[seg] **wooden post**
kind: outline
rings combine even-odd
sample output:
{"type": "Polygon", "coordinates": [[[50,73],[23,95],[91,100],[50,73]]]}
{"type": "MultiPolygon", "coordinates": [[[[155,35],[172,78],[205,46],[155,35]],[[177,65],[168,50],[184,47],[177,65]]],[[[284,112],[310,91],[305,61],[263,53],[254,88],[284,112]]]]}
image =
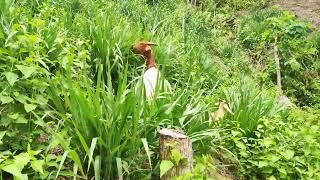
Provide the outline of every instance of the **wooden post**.
{"type": "Polygon", "coordinates": [[[161,160],[172,160],[171,156],[171,152],[174,148],[179,151],[184,158],[186,158],[186,162],[185,160],[184,163],[180,163],[176,166],[174,167],[161,177],[161,180],[168,180],[178,176],[182,176],[187,172],[191,172],[192,170],[193,163],[192,158],[193,154],[192,147],[192,143],[190,139],[185,135],[183,133],[176,130],[163,128],[159,131],[160,139],[160,156],[161,160]]]}
{"type": "Polygon", "coordinates": [[[281,73],[280,60],[279,51],[277,43],[277,37],[275,38],[274,53],[276,67],[277,79],[277,85],[280,92],[282,95],[282,88],[281,77],[281,73]]]}

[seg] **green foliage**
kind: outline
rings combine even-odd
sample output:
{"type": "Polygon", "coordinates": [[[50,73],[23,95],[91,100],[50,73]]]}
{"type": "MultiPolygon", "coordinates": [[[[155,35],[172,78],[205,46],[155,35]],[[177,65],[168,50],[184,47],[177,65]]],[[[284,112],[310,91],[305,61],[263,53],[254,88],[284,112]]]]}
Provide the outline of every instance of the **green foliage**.
{"type": "Polygon", "coordinates": [[[300,105],[313,105],[318,104],[320,98],[314,94],[319,94],[319,87],[318,89],[319,79],[318,55],[319,49],[317,41],[312,40],[320,33],[311,34],[311,25],[296,19],[293,15],[288,12],[281,12],[277,10],[267,10],[258,12],[244,19],[241,25],[239,36],[243,43],[243,46],[250,50],[253,57],[266,73],[268,73],[269,79],[275,81],[275,72],[274,57],[271,51],[276,44],[279,48],[281,72],[284,89],[287,94],[295,98],[300,105]]]}
{"type": "Polygon", "coordinates": [[[42,32],[49,31],[50,25],[44,28],[44,22],[36,18],[32,19],[19,11],[28,11],[22,7],[15,7],[8,1],[2,1],[8,9],[2,12],[0,30],[1,28],[0,45],[1,45],[0,52],[1,65],[0,69],[1,79],[0,85],[1,109],[1,129],[6,129],[6,133],[2,139],[3,143],[1,149],[21,150],[26,149],[28,143],[37,144],[36,139],[43,129],[47,128],[44,120],[50,113],[50,109],[46,105],[48,101],[48,97],[45,92],[47,87],[46,78],[49,69],[45,62],[48,59],[43,55],[48,53],[49,49],[45,45],[47,44],[45,36],[42,32]]]}
{"type": "Polygon", "coordinates": [[[236,12],[235,10],[243,10],[253,8],[261,7],[265,6],[268,1],[266,0],[218,0],[214,1],[210,0],[205,0],[198,2],[205,8],[212,8],[216,10],[221,10],[217,8],[221,8],[223,10],[235,11],[236,12]]]}
{"type": "Polygon", "coordinates": [[[239,123],[239,127],[243,130],[248,137],[252,136],[257,127],[259,123],[259,119],[265,117],[273,117],[277,112],[281,111],[281,107],[278,104],[275,97],[270,93],[265,90],[260,90],[257,86],[252,80],[247,77],[243,77],[238,84],[232,87],[225,92],[226,99],[229,103],[232,113],[227,117],[239,123]]]}
{"type": "Polygon", "coordinates": [[[52,177],[51,174],[52,167],[54,167],[58,166],[58,162],[60,161],[60,158],[52,154],[47,156],[41,155],[41,151],[39,150],[40,151],[26,150],[28,151],[18,154],[12,153],[8,151],[2,151],[0,157],[1,155],[2,162],[1,160],[0,167],[1,171],[6,172],[11,174],[15,177],[13,178],[22,179],[28,179],[28,174],[34,174],[34,176],[36,176],[40,178],[52,177]]]}
{"type": "Polygon", "coordinates": [[[174,163],[173,165],[172,161],[168,160],[163,160],[162,162],[161,160],[160,169],[160,177],[161,177],[166,173],[172,168],[174,167],[174,163]]]}
{"type": "MultiPolygon", "coordinates": [[[[176,180],[189,179],[194,179],[198,180],[205,179],[217,179],[221,178],[218,173],[217,170],[217,166],[213,158],[210,155],[204,156],[205,155],[198,157],[197,156],[194,163],[195,165],[192,171],[193,172],[186,172],[183,176],[179,176],[172,178],[176,180]]],[[[171,162],[173,161],[167,160],[163,160],[160,165],[160,169],[161,175],[165,174],[169,170],[175,167],[176,165],[171,162]]]]}
{"type": "Polygon", "coordinates": [[[42,5],[29,1],[21,1],[14,3],[10,1],[1,1],[2,5],[4,3],[0,20],[0,59],[1,63],[0,68],[1,79],[0,86],[0,114],[1,142],[0,149],[4,152],[15,152],[5,157],[6,161],[1,161],[2,170],[21,178],[27,178],[27,174],[31,178],[41,178],[52,177],[52,173],[57,169],[60,157],[55,155],[52,149],[46,148],[51,138],[49,132],[53,132],[50,126],[55,126],[55,116],[50,104],[51,97],[47,93],[49,84],[46,78],[58,68],[63,68],[63,59],[68,52],[61,47],[70,47],[63,32],[58,30],[61,23],[52,19],[50,15],[56,15],[56,9],[51,9],[44,1],[42,5]],[[29,159],[26,163],[19,163],[20,155],[26,155],[26,153],[30,154],[29,159]],[[31,156],[30,151],[26,152],[29,145],[31,149],[36,149],[37,153],[31,156]]]}
{"type": "Polygon", "coordinates": [[[216,164],[217,158],[228,165],[232,161],[232,171],[248,178],[307,179],[319,179],[319,145],[318,132],[319,112],[311,109],[305,110],[296,109],[283,111],[279,106],[272,88],[275,77],[273,58],[270,54],[275,42],[279,48],[285,93],[301,105],[311,105],[316,109],[320,104],[319,67],[320,34],[312,31],[310,25],[299,20],[289,13],[276,10],[261,10],[267,1],[220,0],[216,1],[211,0],[197,1],[194,5],[187,1],[166,0],[162,1],[137,0],[125,1],[100,1],[78,0],[63,1],[37,0],[0,0],[0,172],[6,179],[8,174],[17,179],[53,179],[57,178],[102,179],[146,179],[157,178],[167,170],[182,162],[184,158],[177,151],[173,153],[172,166],[159,161],[157,131],[163,127],[181,129],[191,138],[196,161],[194,171],[181,178],[200,179],[218,177],[220,167],[216,164]],[[172,84],[172,93],[160,90],[152,102],[146,102],[141,78],[143,61],[131,52],[131,45],[141,39],[153,41],[159,45],[154,48],[157,63],[163,77],[172,84]],[[211,122],[209,114],[217,108],[214,104],[223,99],[227,101],[231,109],[221,121],[211,122]],[[244,78],[238,82],[241,73],[255,78],[244,78]],[[262,89],[256,84],[263,84],[262,89]],[[252,8],[258,12],[251,13],[252,8]]]}
{"type": "MultiPolygon", "coordinates": [[[[235,151],[233,151],[237,156],[240,162],[240,169],[241,176],[273,178],[286,179],[319,179],[319,147],[320,143],[314,134],[319,128],[318,124],[314,124],[318,115],[312,116],[306,120],[307,113],[300,110],[292,110],[280,114],[280,115],[273,118],[267,118],[261,119],[257,130],[254,132],[256,136],[253,138],[248,138],[243,135],[241,131],[237,130],[232,130],[233,137],[230,145],[233,144],[239,148],[235,151]],[[309,122],[306,125],[305,122],[309,122]]],[[[313,112],[308,112],[309,115],[313,112]]]]}
{"type": "MultiPolygon", "coordinates": [[[[106,158],[101,159],[101,167],[92,167],[102,169],[100,176],[105,178],[110,177],[115,177],[118,175],[116,159],[121,159],[124,176],[134,176],[138,173],[137,169],[148,171],[152,171],[152,164],[156,165],[158,160],[153,158],[159,156],[151,157],[156,161],[151,163],[150,152],[157,152],[156,144],[157,140],[155,133],[159,126],[172,127],[177,127],[184,130],[194,140],[195,146],[195,151],[204,152],[208,145],[201,145],[205,141],[209,142],[215,130],[211,129],[207,120],[206,122],[207,113],[206,106],[198,100],[201,96],[190,97],[186,91],[177,89],[172,95],[165,92],[159,94],[159,97],[149,104],[145,98],[141,79],[130,82],[128,82],[127,71],[122,72],[118,77],[120,77],[119,83],[116,89],[113,88],[110,74],[106,75],[108,84],[104,85],[101,77],[102,71],[100,68],[97,84],[94,87],[87,75],[80,76],[80,81],[76,82],[72,80],[69,72],[66,78],[66,88],[62,90],[62,95],[66,103],[60,110],[61,116],[68,124],[69,131],[77,140],[73,143],[82,145],[81,151],[77,154],[84,152],[89,158],[88,166],[90,169],[90,164],[97,156],[106,158]],[[150,164],[146,169],[141,169],[148,160],[150,164]],[[63,115],[64,111],[70,111],[70,116],[63,115]],[[91,142],[91,149],[88,148],[91,142]]],[[[59,98],[57,89],[62,84],[53,80],[50,88],[51,90],[50,94],[56,94],[54,101],[57,107],[64,103],[59,98]]],[[[177,156],[176,161],[180,160],[177,156]]]]}

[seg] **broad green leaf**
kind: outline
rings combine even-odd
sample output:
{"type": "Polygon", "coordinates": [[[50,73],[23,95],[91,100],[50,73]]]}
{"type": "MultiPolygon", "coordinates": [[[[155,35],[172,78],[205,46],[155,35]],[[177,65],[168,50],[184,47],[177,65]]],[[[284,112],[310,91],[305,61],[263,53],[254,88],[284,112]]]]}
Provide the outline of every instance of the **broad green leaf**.
{"type": "Polygon", "coordinates": [[[236,131],[232,130],[231,133],[233,137],[236,137],[240,134],[242,133],[240,131],[236,131]]]}
{"type": "Polygon", "coordinates": [[[291,59],[284,64],[289,64],[293,71],[298,71],[301,67],[300,63],[298,62],[297,61],[295,58],[293,58],[291,59]]]}
{"type": "Polygon", "coordinates": [[[0,54],[7,54],[5,55],[10,54],[10,51],[4,48],[0,48],[0,54]]]}
{"type": "Polygon", "coordinates": [[[284,156],[285,159],[289,160],[293,158],[294,156],[294,151],[290,150],[287,150],[283,152],[282,151],[281,155],[284,156]]]}
{"type": "Polygon", "coordinates": [[[160,178],[171,169],[174,165],[171,161],[167,160],[163,160],[162,162],[161,160],[160,169],[160,178]]]}
{"type": "Polygon", "coordinates": [[[2,104],[6,104],[12,102],[13,100],[14,99],[9,96],[7,96],[0,94],[0,102],[1,100],[2,104]]]}
{"type": "Polygon", "coordinates": [[[35,110],[37,106],[32,104],[24,104],[24,107],[27,113],[29,113],[31,111],[35,110]]]}
{"type": "Polygon", "coordinates": [[[28,153],[30,157],[34,158],[34,156],[35,156],[42,152],[42,150],[36,150],[38,151],[32,150],[28,150],[28,153]]]}
{"type": "Polygon", "coordinates": [[[274,163],[275,162],[279,160],[280,158],[281,160],[281,156],[280,156],[276,154],[272,154],[268,159],[272,162],[274,163]]]}
{"type": "Polygon", "coordinates": [[[34,124],[38,125],[42,127],[45,127],[47,125],[43,119],[36,119],[38,120],[34,121],[34,124]]]}
{"type": "Polygon", "coordinates": [[[278,168],[278,170],[282,176],[286,176],[287,174],[286,169],[284,168],[278,168]]]}
{"type": "Polygon", "coordinates": [[[31,161],[31,166],[33,169],[34,170],[42,174],[45,172],[43,170],[44,160],[34,160],[36,161],[31,161]]]}
{"type": "Polygon", "coordinates": [[[22,116],[18,117],[16,121],[15,122],[15,123],[20,124],[25,124],[29,121],[27,119],[22,116]]]}
{"type": "Polygon", "coordinates": [[[18,113],[14,113],[12,114],[8,114],[8,117],[12,119],[18,119],[21,115],[18,113]]]}
{"type": "Polygon", "coordinates": [[[5,72],[4,74],[7,80],[12,87],[14,84],[18,79],[18,75],[12,72],[5,72]]]}
{"type": "Polygon", "coordinates": [[[14,123],[18,123],[22,124],[27,123],[27,120],[28,119],[24,118],[24,116],[19,113],[15,113],[13,114],[9,114],[8,117],[15,120],[14,123]]]}
{"type": "Polygon", "coordinates": [[[21,65],[16,65],[17,69],[24,75],[24,78],[29,78],[36,70],[34,67],[21,65]]]}
{"type": "Polygon", "coordinates": [[[268,166],[268,162],[264,161],[259,161],[258,166],[260,168],[264,168],[262,167],[268,166]]]}
{"type": "Polygon", "coordinates": [[[30,157],[28,153],[21,153],[18,155],[14,156],[14,159],[15,163],[21,167],[22,170],[24,167],[25,166],[29,163],[30,159],[30,157]]]}
{"type": "Polygon", "coordinates": [[[7,165],[3,167],[1,167],[2,170],[7,172],[11,174],[15,177],[21,179],[21,180],[28,179],[27,175],[22,173],[23,168],[29,163],[30,159],[29,155],[26,153],[21,153],[21,154],[14,156],[14,160],[12,161],[7,165]]]}
{"type": "Polygon", "coordinates": [[[10,164],[5,166],[0,169],[4,171],[5,171],[13,175],[15,177],[20,179],[18,180],[27,180],[28,178],[27,174],[22,174],[21,172],[22,170],[17,164],[13,163],[14,164],[10,164]]]}
{"type": "Polygon", "coordinates": [[[65,138],[67,131],[65,130],[61,130],[60,132],[56,133],[54,133],[51,141],[49,147],[51,147],[47,149],[47,151],[51,148],[53,148],[60,144],[63,148],[64,149],[69,149],[70,141],[70,139],[66,139],[66,136],[65,138]]]}
{"type": "Polygon", "coordinates": [[[6,131],[0,131],[0,145],[3,144],[2,139],[6,133],[6,131]]]}
{"type": "Polygon", "coordinates": [[[242,148],[239,153],[242,157],[248,158],[249,155],[247,151],[246,150],[242,150],[242,148]]]}
{"type": "Polygon", "coordinates": [[[236,146],[241,149],[245,150],[246,148],[245,144],[243,142],[239,141],[235,141],[236,146]]]}
{"type": "Polygon", "coordinates": [[[263,140],[263,143],[266,148],[269,148],[273,143],[274,145],[274,142],[271,138],[267,138],[263,140]]]}
{"type": "Polygon", "coordinates": [[[38,94],[37,96],[36,94],[36,103],[40,105],[46,105],[48,103],[48,99],[47,99],[42,95],[38,94]]]}
{"type": "Polygon", "coordinates": [[[181,153],[176,149],[172,149],[171,152],[171,156],[174,161],[175,164],[178,165],[180,161],[183,157],[181,153]]]}
{"type": "Polygon", "coordinates": [[[23,104],[27,104],[27,100],[28,101],[32,100],[28,97],[22,94],[17,93],[19,92],[14,92],[15,98],[17,101],[23,104]]]}
{"type": "Polygon", "coordinates": [[[269,180],[278,180],[273,176],[272,176],[267,179],[269,180]]]}

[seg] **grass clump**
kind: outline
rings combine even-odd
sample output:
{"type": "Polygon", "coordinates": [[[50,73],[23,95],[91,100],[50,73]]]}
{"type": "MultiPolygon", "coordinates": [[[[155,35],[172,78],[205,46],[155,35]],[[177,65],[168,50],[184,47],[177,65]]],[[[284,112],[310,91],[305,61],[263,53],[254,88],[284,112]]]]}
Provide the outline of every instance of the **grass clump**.
{"type": "Polygon", "coordinates": [[[260,119],[266,117],[274,117],[277,113],[281,111],[281,107],[278,103],[276,97],[271,95],[271,93],[265,90],[260,90],[254,82],[247,77],[243,77],[237,85],[225,91],[226,101],[230,102],[231,116],[232,119],[239,123],[239,126],[249,138],[257,129],[260,119]]]}

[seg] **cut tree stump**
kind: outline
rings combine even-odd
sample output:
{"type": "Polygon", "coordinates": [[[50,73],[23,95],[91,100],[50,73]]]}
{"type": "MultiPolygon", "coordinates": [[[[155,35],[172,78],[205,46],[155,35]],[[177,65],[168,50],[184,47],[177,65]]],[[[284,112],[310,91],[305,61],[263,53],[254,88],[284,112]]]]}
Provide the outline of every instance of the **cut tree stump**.
{"type": "Polygon", "coordinates": [[[173,149],[174,149],[178,150],[185,159],[185,161],[180,162],[177,166],[175,165],[174,167],[161,177],[161,180],[168,180],[178,176],[182,176],[187,172],[191,172],[192,170],[193,162],[192,157],[193,159],[192,143],[188,136],[184,135],[183,133],[176,130],[163,128],[159,131],[160,141],[160,155],[161,161],[166,160],[172,160],[171,153],[173,149]]]}

